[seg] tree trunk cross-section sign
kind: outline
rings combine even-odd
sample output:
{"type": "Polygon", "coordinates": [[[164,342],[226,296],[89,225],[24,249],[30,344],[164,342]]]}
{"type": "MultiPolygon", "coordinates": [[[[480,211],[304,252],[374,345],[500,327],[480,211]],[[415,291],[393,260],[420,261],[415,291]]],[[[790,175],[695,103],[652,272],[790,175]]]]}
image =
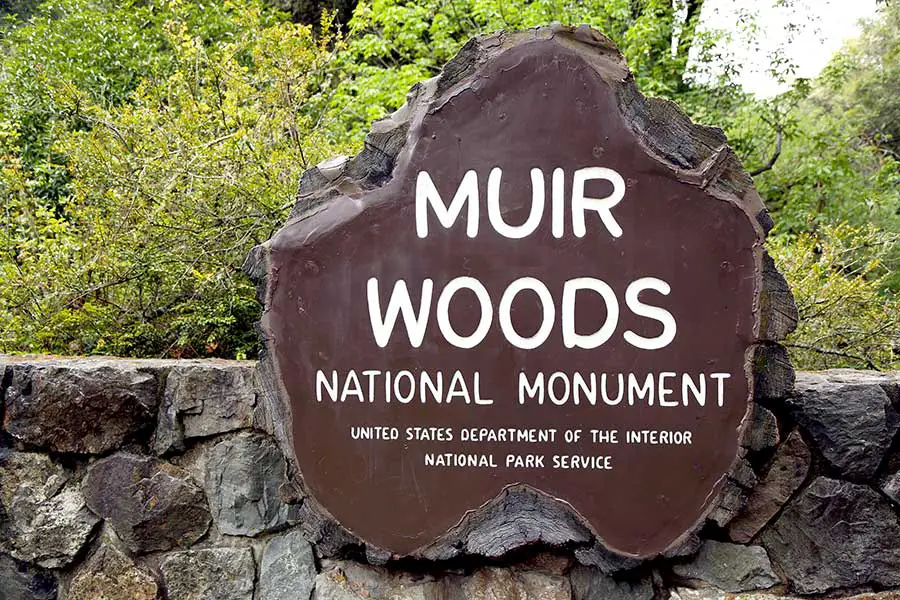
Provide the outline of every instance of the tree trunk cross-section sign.
{"type": "Polygon", "coordinates": [[[694,125],[669,104],[646,100],[636,92],[624,61],[607,39],[590,30],[555,27],[476,39],[437,78],[414,87],[406,107],[376,127],[360,157],[323,165],[303,177],[300,208],[263,249],[266,255],[264,336],[290,422],[285,426],[305,493],[359,539],[399,556],[417,553],[511,486],[525,486],[571,509],[610,551],[642,557],[661,553],[683,539],[713,506],[725,476],[735,463],[752,393],[751,350],[758,338],[763,232],[760,200],[718,132],[694,125]]]}

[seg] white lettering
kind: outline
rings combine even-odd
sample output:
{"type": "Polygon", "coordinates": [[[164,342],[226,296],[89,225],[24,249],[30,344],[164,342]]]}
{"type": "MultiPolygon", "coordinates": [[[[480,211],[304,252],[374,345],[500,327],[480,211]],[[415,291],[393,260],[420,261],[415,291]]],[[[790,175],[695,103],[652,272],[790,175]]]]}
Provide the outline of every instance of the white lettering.
{"type": "Polygon", "coordinates": [[[420,171],[417,176],[416,191],[416,230],[419,238],[426,238],[428,234],[428,223],[426,207],[430,204],[438,220],[445,228],[449,229],[462,211],[463,206],[468,202],[467,224],[466,228],[467,236],[473,238],[477,236],[479,215],[479,198],[477,174],[474,170],[469,170],[464,175],[449,207],[444,204],[429,174],[425,171],[420,171]]]}
{"type": "Polygon", "coordinates": [[[485,338],[489,330],[493,316],[493,311],[490,297],[484,285],[476,279],[471,277],[457,277],[449,282],[442,291],[437,304],[437,318],[439,327],[445,339],[451,344],[459,348],[468,349],[475,347],[485,338]],[[453,329],[449,316],[449,305],[454,295],[464,287],[474,292],[479,302],[481,314],[479,323],[474,332],[467,336],[461,336],[453,329]]]}
{"type": "Polygon", "coordinates": [[[412,347],[417,348],[421,346],[424,336],[430,310],[433,287],[432,279],[423,280],[418,316],[414,311],[405,280],[396,281],[387,307],[386,312],[382,315],[377,277],[368,279],[367,286],[367,296],[370,321],[376,343],[383,348],[387,346],[394,328],[398,314],[402,313],[403,318],[409,340],[412,347]]]}
{"type": "Polygon", "coordinates": [[[623,232],[610,210],[623,199],[625,192],[625,183],[621,175],[611,169],[599,167],[589,167],[576,170],[573,177],[572,206],[573,233],[578,237],[586,236],[585,211],[592,210],[598,213],[604,225],[612,236],[616,238],[621,237],[623,232]],[[585,196],[585,183],[590,180],[605,180],[613,183],[613,191],[609,196],[599,199],[585,196]]]}
{"type": "Polygon", "coordinates": [[[512,239],[521,239],[533,233],[540,224],[544,209],[545,201],[545,185],[543,173],[540,169],[535,168],[531,170],[532,190],[532,203],[529,215],[525,222],[519,226],[508,225],[503,219],[499,196],[502,172],[500,168],[495,167],[491,171],[488,178],[487,195],[487,204],[489,220],[494,230],[504,237],[512,239]]]}
{"type": "Polygon", "coordinates": [[[642,303],[639,299],[640,292],[646,289],[651,289],[667,296],[671,290],[669,285],[661,279],[650,277],[645,277],[632,282],[626,290],[625,297],[627,306],[634,314],[659,321],[664,326],[661,334],[655,338],[647,338],[640,336],[629,330],[624,333],[624,339],[634,347],[647,350],[657,350],[665,347],[674,340],[677,328],[675,319],[667,310],[642,303]]]}
{"type": "Polygon", "coordinates": [[[540,281],[531,277],[525,277],[516,280],[509,285],[502,295],[499,307],[499,318],[501,330],[508,341],[516,347],[523,349],[535,349],[544,343],[551,333],[555,320],[555,307],[552,296],[546,286],[540,281]],[[530,337],[523,337],[516,332],[513,326],[511,316],[513,301],[518,294],[526,289],[530,289],[536,293],[541,303],[543,319],[540,327],[536,333],[530,337]]]}
{"type": "Polygon", "coordinates": [[[587,277],[571,279],[565,282],[563,291],[562,308],[562,324],[564,345],[568,348],[577,347],[587,349],[597,348],[608,340],[614,332],[618,323],[619,311],[618,302],[614,292],[608,284],[601,280],[587,277]],[[576,333],[575,318],[576,293],[580,290],[591,290],[599,294],[605,301],[607,310],[606,319],[603,325],[592,334],[584,335],[576,333]]]}

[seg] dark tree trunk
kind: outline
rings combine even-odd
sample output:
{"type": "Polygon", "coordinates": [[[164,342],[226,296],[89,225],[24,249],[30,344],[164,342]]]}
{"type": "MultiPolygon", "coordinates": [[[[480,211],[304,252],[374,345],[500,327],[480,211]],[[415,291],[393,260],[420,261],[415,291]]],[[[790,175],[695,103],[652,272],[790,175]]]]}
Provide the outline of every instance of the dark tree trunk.
{"type": "Polygon", "coordinates": [[[677,76],[678,82],[678,90],[683,91],[685,87],[684,80],[684,76],[688,61],[689,52],[694,42],[697,26],[699,22],[702,8],[705,0],[689,0],[687,4],[687,10],[685,18],[678,41],[676,53],[676,62],[679,67],[679,72],[677,76]]]}
{"type": "Polygon", "coordinates": [[[270,0],[276,7],[290,14],[292,20],[296,23],[304,23],[318,28],[323,10],[331,10],[336,12],[336,20],[343,30],[350,21],[358,0],[270,0]]]}

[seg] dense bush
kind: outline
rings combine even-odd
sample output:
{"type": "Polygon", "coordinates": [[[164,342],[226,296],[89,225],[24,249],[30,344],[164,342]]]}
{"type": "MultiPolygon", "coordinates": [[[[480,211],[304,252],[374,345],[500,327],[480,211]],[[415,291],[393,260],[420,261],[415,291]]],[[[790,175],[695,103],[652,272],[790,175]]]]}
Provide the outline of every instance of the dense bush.
{"type": "Polygon", "coordinates": [[[12,31],[6,43],[12,51],[4,61],[4,94],[23,103],[6,107],[2,119],[0,192],[5,200],[5,226],[0,235],[4,256],[0,263],[2,346],[6,349],[75,353],[244,356],[253,354],[257,342],[251,325],[260,312],[240,265],[250,246],[267,238],[282,220],[303,169],[339,150],[320,137],[323,104],[314,98],[325,93],[333,76],[329,71],[336,47],[327,36],[315,40],[309,27],[290,24],[259,4],[199,6],[180,3],[103,6],[74,1],[58,13],[12,31]]]}
{"type": "Polygon", "coordinates": [[[891,274],[886,259],[896,252],[900,236],[885,233],[872,226],[856,227],[844,223],[836,225],[825,225],[810,233],[802,233],[796,236],[778,235],[769,242],[769,249],[791,284],[797,304],[800,318],[798,329],[786,343],[796,364],[806,369],[817,369],[848,365],[862,368],[885,369],[897,366],[896,346],[900,329],[900,294],[884,293],[883,288],[891,274]]]}
{"type": "Polygon", "coordinates": [[[676,100],[699,121],[724,127],[749,169],[768,165],[775,146],[783,147],[772,168],[762,169],[757,181],[780,225],[772,250],[794,285],[805,321],[790,343],[800,367],[897,365],[896,351],[900,213],[900,173],[896,152],[898,57],[894,28],[899,10],[895,3],[818,80],[770,101],[756,101],[728,82],[736,67],[718,52],[717,34],[695,28],[703,0],[593,0],[577,3],[554,0],[374,0],[360,4],[341,35],[328,12],[315,27],[296,23],[261,1],[131,0],[54,0],[9,21],[0,36],[0,192],[4,209],[0,240],[0,350],[150,356],[253,356],[257,344],[251,325],[260,312],[240,265],[248,250],[282,223],[302,170],[331,155],[356,152],[371,121],[400,106],[411,83],[434,75],[470,35],[502,28],[518,28],[555,21],[590,23],[610,35],[623,48],[643,92],[676,100]]]}

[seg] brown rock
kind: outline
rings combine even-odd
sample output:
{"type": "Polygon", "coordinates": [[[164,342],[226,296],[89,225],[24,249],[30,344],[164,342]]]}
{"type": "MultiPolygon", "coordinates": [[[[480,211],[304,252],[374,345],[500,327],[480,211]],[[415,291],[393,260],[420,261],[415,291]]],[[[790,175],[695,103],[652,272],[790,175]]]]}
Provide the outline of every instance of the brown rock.
{"type": "Polygon", "coordinates": [[[91,466],[83,484],[83,490],[88,504],[93,511],[109,521],[115,531],[130,551],[137,553],[168,550],[180,546],[188,546],[204,535],[208,528],[211,518],[203,490],[192,482],[187,472],[170,464],[150,458],[121,453],[99,461],[91,466]]]}
{"type": "Polygon", "coordinates": [[[60,452],[100,454],[116,448],[146,431],[148,435],[155,418],[158,383],[155,373],[138,361],[84,359],[36,361],[32,363],[12,363],[7,367],[12,373],[10,386],[7,391],[4,427],[13,437],[25,443],[60,452]]]}
{"type": "Polygon", "coordinates": [[[810,452],[799,433],[795,429],[778,449],[767,471],[749,497],[743,510],[729,525],[729,536],[734,542],[747,543],[765,526],[805,480],[810,466],[810,452]]]}
{"type": "Polygon", "coordinates": [[[570,600],[572,596],[571,585],[566,577],[541,573],[497,568],[486,568],[475,572],[462,583],[463,597],[469,600],[570,600]]]}
{"type": "Polygon", "coordinates": [[[457,598],[450,588],[446,588],[431,579],[421,579],[415,580],[408,575],[391,573],[381,568],[368,566],[346,561],[338,561],[326,568],[316,577],[312,600],[368,600],[378,598],[402,598],[406,600],[432,600],[457,598]]]}
{"type": "Polygon", "coordinates": [[[70,584],[66,600],[156,600],[158,585],[151,575],[140,568],[126,556],[109,544],[104,543],[86,563],[76,571],[70,584]]]}
{"type": "Polygon", "coordinates": [[[744,441],[744,446],[750,450],[755,451],[759,451],[774,447],[780,442],[779,430],[777,420],[774,414],[767,409],[757,404],[754,404],[750,429],[744,441]]]}

